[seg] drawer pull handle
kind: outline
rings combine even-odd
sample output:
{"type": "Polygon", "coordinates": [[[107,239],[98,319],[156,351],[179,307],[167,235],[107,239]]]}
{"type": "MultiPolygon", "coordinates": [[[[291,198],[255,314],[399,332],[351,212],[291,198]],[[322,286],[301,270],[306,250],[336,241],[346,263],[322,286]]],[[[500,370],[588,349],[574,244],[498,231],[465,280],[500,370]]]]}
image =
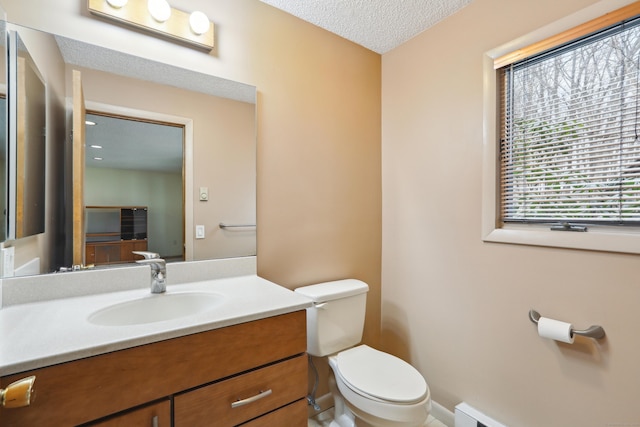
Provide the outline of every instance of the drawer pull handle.
{"type": "Polygon", "coordinates": [[[231,404],[231,407],[234,408],[242,406],[256,401],[268,396],[272,393],[272,389],[269,389],[265,391],[260,391],[257,395],[244,399],[236,401],[231,404]]]}
{"type": "Polygon", "coordinates": [[[0,389],[0,407],[9,408],[16,408],[29,406],[35,398],[35,393],[33,388],[36,377],[34,375],[14,382],[8,385],[6,389],[0,389]]]}

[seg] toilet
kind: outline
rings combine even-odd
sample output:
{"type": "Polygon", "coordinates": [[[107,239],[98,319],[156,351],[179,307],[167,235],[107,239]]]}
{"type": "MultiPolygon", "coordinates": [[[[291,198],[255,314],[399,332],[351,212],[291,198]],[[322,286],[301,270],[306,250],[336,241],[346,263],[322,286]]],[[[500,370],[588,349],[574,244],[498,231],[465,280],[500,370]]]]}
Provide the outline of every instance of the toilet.
{"type": "Polygon", "coordinates": [[[366,308],[366,294],[369,288],[366,283],[352,278],[302,287],[294,290],[312,300],[313,306],[307,309],[307,354],[320,357],[327,356],[333,374],[329,379],[329,385],[334,401],[334,417],[330,427],[355,427],[360,419],[373,427],[424,427],[431,408],[430,392],[426,381],[416,369],[401,359],[363,344],[358,345],[362,338],[366,308]]]}

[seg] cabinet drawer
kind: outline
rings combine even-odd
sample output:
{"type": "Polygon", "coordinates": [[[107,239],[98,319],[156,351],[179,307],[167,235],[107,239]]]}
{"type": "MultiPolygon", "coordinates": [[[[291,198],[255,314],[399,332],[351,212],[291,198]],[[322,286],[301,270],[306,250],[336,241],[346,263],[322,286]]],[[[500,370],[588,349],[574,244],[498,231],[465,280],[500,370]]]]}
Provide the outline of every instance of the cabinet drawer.
{"type": "Polygon", "coordinates": [[[116,415],[99,421],[83,425],[83,427],[130,427],[134,426],[149,427],[171,427],[171,405],[169,399],[132,410],[125,413],[116,415]]]}
{"type": "Polygon", "coordinates": [[[174,427],[183,427],[211,426],[213,422],[220,427],[237,425],[279,408],[304,397],[307,392],[307,359],[304,355],[253,371],[189,392],[174,396],[174,427]]]}

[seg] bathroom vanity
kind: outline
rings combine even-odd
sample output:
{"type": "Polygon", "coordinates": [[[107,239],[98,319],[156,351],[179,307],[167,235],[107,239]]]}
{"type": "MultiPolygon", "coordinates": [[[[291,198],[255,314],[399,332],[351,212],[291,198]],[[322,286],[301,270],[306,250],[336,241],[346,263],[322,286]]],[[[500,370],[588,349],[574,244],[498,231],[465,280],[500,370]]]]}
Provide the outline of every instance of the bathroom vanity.
{"type": "Polygon", "coordinates": [[[35,375],[35,399],[28,408],[0,409],[0,423],[4,426],[214,426],[243,426],[307,425],[307,372],[305,308],[311,303],[292,292],[256,276],[248,276],[170,286],[167,294],[188,292],[211,293],[220,297],[220,303],[195,315],[149,323],[114,326],[95,325],[86,320],[102,306],[112,306],[147,297],[144,289],[12,306],[0,310],[0,332],[3,345],[0,351],[0,388],[28,375],[35,375]],[[13,332],[9,326],[16,318],[26,315],[25,309],[31,313],[25,324],[16,324],[13,332]],[[41,323],[58,312],[55,329],[41,323]],[[39,340],[41,345],[35,345],[30,340],[39,340]]]}

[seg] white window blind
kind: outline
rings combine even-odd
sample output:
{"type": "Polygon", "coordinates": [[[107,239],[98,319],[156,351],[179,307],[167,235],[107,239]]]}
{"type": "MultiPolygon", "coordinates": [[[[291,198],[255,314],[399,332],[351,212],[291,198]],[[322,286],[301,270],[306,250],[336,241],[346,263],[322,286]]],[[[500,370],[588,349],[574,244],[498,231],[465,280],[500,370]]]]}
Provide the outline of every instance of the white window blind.
{"type": "Polygon", "coordinates": [[[587,223],[619,225],[640,224],[640,24],[640,19],[635,18],[590,36],[501,68],[500,101],[501,105],[500,154],[500,209],[502,222],[587,223]]]}

